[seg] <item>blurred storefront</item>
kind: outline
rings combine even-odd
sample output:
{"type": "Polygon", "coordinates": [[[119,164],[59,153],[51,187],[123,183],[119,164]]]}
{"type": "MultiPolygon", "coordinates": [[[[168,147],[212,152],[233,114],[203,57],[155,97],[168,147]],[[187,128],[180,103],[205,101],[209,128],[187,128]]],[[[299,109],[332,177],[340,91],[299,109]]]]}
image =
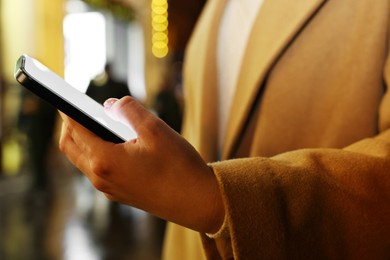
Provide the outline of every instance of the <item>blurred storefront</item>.
{"type": "MultiPolygon", "coordinates": [[[[49,66],[60,75],[63,75],[64,67],[64,43],[62,29],[62,17],[64,16],[63,1],[37,0],[32,1],[20,0],[15,0],[11,1],[1,1],[0,11],[1,39],[1,48],[0,58],[2,66],[0,73],[2,78],[1,99],[1,134],[2,168],[0,173],[3,177],[11,177],[21,175],[23,165],[31,152],[26,147],[27,138],[35,138],[20,129],[26,123],[20,121],[20,116],[24,113],[30,113],[32,116],[39,108],[39,101],[32,98],[24,98],[24,90],[16,84],[13,75],[14,68],[16,60],[21,54],[26,53],[36,57],[49,66]]],[[[37,147],[37,151],[41,149],[41,147],[37,147]]],[[[31,117],[25,119],[28,121],[31,117]]]]}
{"type": "MultiPolygon", "coordinates": [[[[189,1],[146,0],[142,1],[124,0],[57,0],[15,0],[9,1],[1,0],[0,4],[1,46],[0,55],[2,87],[1,92],[1,146],[2,155],[0,176],[12,176],[20,174],[32,151],[25,148],[32,133],[27,132],[23,129],[31,118],[29,114],[37,112],[39,102],[15,82],[13,75],[15,61],[21,54],[26,53],[38,59],[81,91],[85,91],[90,80],[102,72],[106,62],[113,66],[113,74],[119,80],[127,83],[131,94],[152,108],[155,97],[164,86],[170,85],[174,86],[175,95],[180,99],[180,75],[184,49],[198,15],[202,8],[205,0],[189,1]]],[[[53,130],[47,130],[46,136],[53,130]]]]}
{"type": "Polygon", "coordinates": [[[0,259],[76,259],[117,259],[158,259],[160,240],[162,232],[160,222],[144,213],[123,205],[110,204],[104,196],[95,191],[85,179],[58,151],[58,141],[60,122],[56,111],[26,90],[15,81],[13,73],[16,60],[24,53],[35,57],[81,91],[86,91],[91,80],[100,76],[106,64],[111,64],[113,77],[126,84],[131,94],[164,119],[175,129],[180,131],[180,111],[183,105],[181,98],[181,66],[185,47],[197,18],[206,0],[183,1],[179,0],[0,0],[0,205],[0,259]],[[52,179],[47,184],[47,174],[52,179]]]}

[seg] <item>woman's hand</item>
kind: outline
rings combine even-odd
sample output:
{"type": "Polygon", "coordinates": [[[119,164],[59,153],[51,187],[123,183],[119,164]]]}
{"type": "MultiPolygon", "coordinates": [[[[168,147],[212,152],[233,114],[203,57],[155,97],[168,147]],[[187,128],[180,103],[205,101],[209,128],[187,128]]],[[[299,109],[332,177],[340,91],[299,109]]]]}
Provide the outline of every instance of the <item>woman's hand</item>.
{"type": "Polygon", "coordinates": [[[136,139],[120,144],[114,144],[101,139],[62,113],[63,124],[60,142],[60,148],[70,161],[84,173],[95,187],[102,192],[111,200],[137,207],[165,219],[198,231],[210,233],[216,232],[222,223],[224,216],[224,209],[217,182],[213,173],[193,147],[183,138],[163,122],[148,111],[131,97],[125,97],[119,100],[115,99],[106,100],[105,109],[111,116],[124,123],[132,126],[138,135],[136,139]]]}

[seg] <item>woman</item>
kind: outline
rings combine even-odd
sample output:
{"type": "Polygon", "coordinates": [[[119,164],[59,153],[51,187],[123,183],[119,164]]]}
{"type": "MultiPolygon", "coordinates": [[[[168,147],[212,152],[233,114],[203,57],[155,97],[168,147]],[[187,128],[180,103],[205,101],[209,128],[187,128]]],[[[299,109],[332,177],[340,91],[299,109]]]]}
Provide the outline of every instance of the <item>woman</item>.
{"type": "Polygon", "coordinates": [[[235,17],[233,0],[209,0],[199,21],[187,50],[184,77],[186,93],[183,139],[129,97],[120,100],[110,99],[105,104],[108,113],[135,128],[139,138],[123,144],[115,145],[101,140],[65,116],[60,146],[64,152],[109,199],[135,206],[173,222],[168,228],[165,257],[169,259],[198,259],[204,256],[212,259],[327,258],[359,258],[382,259],[390,257],[390,131],[390,101],[387,89],[390,78],[389,44],[390,1],[314,0],[301,1],[279,0],[259,2],[254,8],[253,22],[245,25],[249,35],[231,36],[235,41],[241,39],[242,56],[232,58],[241,65],[230,69],[237,72],[229,98],[218,98],[230,81],[224,67],[230,61],[219,48],[224,48],[230,19],[235,17]]]}

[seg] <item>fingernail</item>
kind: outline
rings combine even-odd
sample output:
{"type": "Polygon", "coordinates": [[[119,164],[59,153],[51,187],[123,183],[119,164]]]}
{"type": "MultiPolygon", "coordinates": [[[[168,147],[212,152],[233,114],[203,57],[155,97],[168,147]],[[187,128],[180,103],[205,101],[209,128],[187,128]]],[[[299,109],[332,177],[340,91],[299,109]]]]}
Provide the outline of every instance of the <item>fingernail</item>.
{"type": "Polygon", "coordinates": [[[109,109],[114,103],[118,101],[118,99],[116,98],[110,98],[106,100],[103,105],[104,107],[109,109]]]}

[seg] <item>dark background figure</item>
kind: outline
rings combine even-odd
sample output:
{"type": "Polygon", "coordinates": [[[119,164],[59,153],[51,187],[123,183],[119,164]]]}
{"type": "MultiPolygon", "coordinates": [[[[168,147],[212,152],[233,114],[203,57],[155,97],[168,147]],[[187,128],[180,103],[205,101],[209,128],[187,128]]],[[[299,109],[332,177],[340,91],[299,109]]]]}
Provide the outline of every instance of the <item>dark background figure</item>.
{"type": "Polygon", "coordinates": [[[131,95],[127,84],[117,80],[113,78],[112,72],[112,68],[111,64],[106,64],[104,71],[101,75],[99,75],[92,80],[91,81],[87,89],[86,94],[98,102],[103,104],[105,100],[112,97],[115,98],[120,98],[127,95],[131,95]]]}
{"type": "Polygon", "coordinates": [[[181,129],[182,116],[181,112],[181,108],[178,100],[173,89],[169,87],[164,87],[157,93],[154,102],[154,109],[158,117],[160,118],[176,131],[180,133],[181,129]]]}
{"type": "Polygon", "coordinates": [[[181,94],[182,90],[181,67],[181,62],[176,62],[172,67],[172,75],[167,76],[160,89],[155,96],[153,102],[152,107],[156,114],[161,119],[177,132],[181,133],[182,117],[182,99],[181,94]]]}
{"type": "Polygon", "coordinates": [[[34,191],[43,192],[47,191],[49,178],[48,173],[48,163],[55,129],[57,114],[57,110],[45,101],[39,98],[27,90],[23,90],[22,95],[22,102],[19,120],[20,129],[24,132],[27,137],[27,142],[28,150],[27,158],[32,174],[32,188],[34,191]]]}

